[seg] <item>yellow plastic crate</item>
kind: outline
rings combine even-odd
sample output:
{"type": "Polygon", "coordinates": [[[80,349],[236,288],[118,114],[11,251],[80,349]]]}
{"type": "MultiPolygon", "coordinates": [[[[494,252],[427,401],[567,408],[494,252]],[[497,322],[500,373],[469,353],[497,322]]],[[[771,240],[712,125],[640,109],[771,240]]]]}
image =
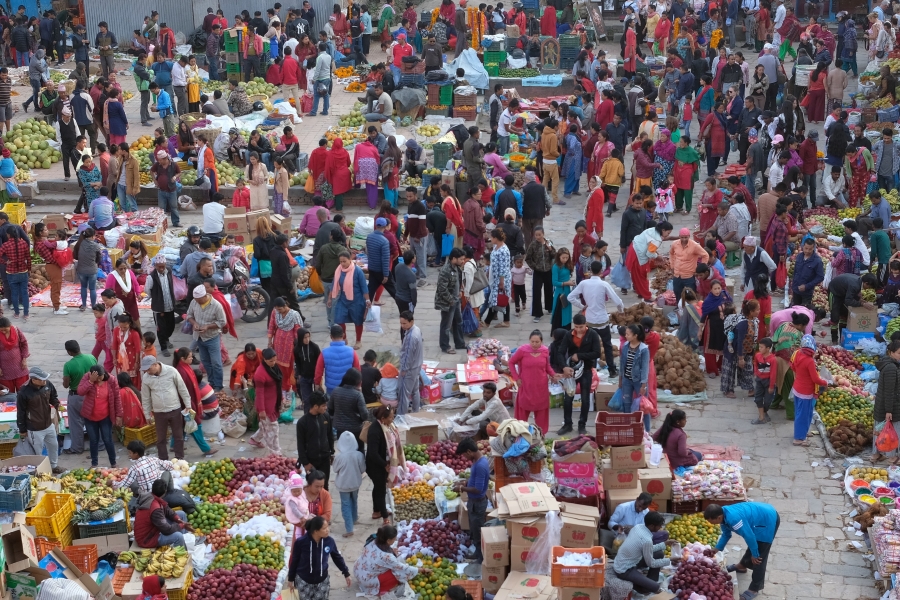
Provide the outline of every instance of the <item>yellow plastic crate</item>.
{"type": "Polygon", "coordinates": [[[23,203],[7,203],[3,206],[2,211],[7,213],[9,217],[9,222],[20,225],[26,220],[26,205],[23,203]]]}
{"type": "MultiPolygon", "coordinates": [[[[192,567],[191,562],[189,561],[185,575],[184,585],[178,589],[173,589],[167,586],[167,594],[169,600],[187,600],[188,591],[193,582],[192,567]]],[[[167,580],[167,583],[173,580],[167,580]]]]}
{"type": "Polygon", "coordinates": [[[74,498],[71,494],[59,493],[46,493],[36,507],[26,515],[26,524],[35,527],[37,535],[61,540],[65,535],[75,511],[75,503],[74,498]]]}
{"type": "Polygon", "coordinates": [[[155,425],[148,425],[142,428],[124,428],[123,446],[127,446],[131,441],[138,440],[144,443],[145,447],[149,447],[155,445],[157,442],[157,438],[155,425]]]}

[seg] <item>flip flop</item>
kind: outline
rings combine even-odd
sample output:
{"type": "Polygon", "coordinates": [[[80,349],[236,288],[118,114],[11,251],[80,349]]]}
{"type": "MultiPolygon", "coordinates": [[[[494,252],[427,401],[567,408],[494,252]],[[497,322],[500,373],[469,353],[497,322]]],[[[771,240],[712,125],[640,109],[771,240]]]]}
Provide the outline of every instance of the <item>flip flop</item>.
{"type": "Polygon", "coordinates": [[[747,568],[741,566],[737,564],[731,564],[726,567],[726,571],[730,573],[732,572],[745,573],[747,572],[747,568]]]}
{"type": "Polygon", "coordinates": [[[793,443],[794,446],[803,447],[809,447],[810,445],[809,441],[805,440],[800,441],[798,440],[794,440],[793,443]]]}

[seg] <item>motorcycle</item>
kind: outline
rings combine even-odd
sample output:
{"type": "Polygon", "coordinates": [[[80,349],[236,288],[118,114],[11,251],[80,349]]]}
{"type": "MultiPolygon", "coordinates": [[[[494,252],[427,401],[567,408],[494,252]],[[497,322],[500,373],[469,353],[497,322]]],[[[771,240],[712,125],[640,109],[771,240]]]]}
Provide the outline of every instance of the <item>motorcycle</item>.
{"type": "Polygon", "coordinates": [[[225,294],[231,294],[236,298],[242,312],[241,320],[248,323],[255,323],[267,318],[270,299],[268,292],[258,285],[250,285],[250,268],[244,256],[238,251],[228,251],[223,253],[220,259],[216,261],[216,271],[213,276],[219,289],[225,294]]]}

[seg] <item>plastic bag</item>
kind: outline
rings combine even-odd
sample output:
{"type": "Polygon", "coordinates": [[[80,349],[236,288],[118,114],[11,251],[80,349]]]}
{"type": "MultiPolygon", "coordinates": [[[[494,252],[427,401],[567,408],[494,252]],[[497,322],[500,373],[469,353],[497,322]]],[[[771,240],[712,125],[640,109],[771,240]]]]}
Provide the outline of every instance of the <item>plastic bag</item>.
{"type": "Polygon", "coordinates": [[[453,249],[455,240],[455,236],[451,234],[443,234],[442,237],[441,258],[448,256],[453,249]]]}
{"type": "Polygon", "coordinates": [[[195,575],[202,577],[205,573],[212,561],[212,546],[200,545],[196,545],[191,555],[193,568],[195,575]],[[209,553],[210,558],[206,558],[209,553]]]}
{"type": "Polygon", "coordinates": [[[41,453],[35,449],[30,436],[26,435],[23,439],[22,437],[13,449],[13,456],[35,456],[41,453]]]}
{"type": "Polygon", "coordinates": [[[610,411],[617,412],[625,412],[625,407],[623,399],[624,395],[622,389],[618,388],[612,397],[609,401],[607,405],[610,411]]]}
{"type": "Polygon", "coordinates": [[[382,308],[373,304],[369,309],[365,319],[364,327],[364,331],[380,334],[384,333],[381,323],[380,314],[382,308]]]}
{"type": "Polygon", "coordinates": [[[245,434],[247,430],[247,416],[240,412],[235,411],[222,422],[222,432],[229,437],[239,438],[245,434]]]}
{"type": "Polygon", "coordinates": [[[196,206],[193,201],[192,197],[185,195],[181,195],[178,199],[179,210],[190,211],[196,210],[196,206]]]}
{"type": "Polygon", "coordinates": [[[623,289],[631,289],[632,285],[631,276],[624,264],[624,257],[613,268],[610,275],[610,282],[616,287],[623,289]]]}
{"type": "Polygon", "coordinates": [[[467,303],[462,312],[462,321],[463,333],[468,336],[478,330],[479,326],[478,320],[471,305],[467,303]]]}
{"type": "Polygon", "coordinates": [[[290,401],[287,406],[281,405],[285,408],[280,414],[278,418],[278,422],[281,423],[288,424],[293,422],[293,413],[296,408],[296,397],[294,393],[290,391],[290,401]]]}
{"type": "Polygon", "coordinates": [[[785,262],[779,262],[775,274],[775,283],[776,287],[780,289],[785,287],[786,282],[787,278],[787,270],[785,262]]]}
{"type": "Polygon", "coordinates": [[[198,427],[195,418],[196,414],[193,410],[189,409],[187,411],[182,413],[185,422],[184,427],[184,434],[191,434],[197,431],[198,427]]]}
{"type": "Polygon", "coordinates": [[[560,380],[565,395],[571,397],[575,396],[577,383],[573,377],[565,377],[560,380]]]}
{"type": "MultiPolygon", "coordinates": [[[[245,392],[245,400],[243,408],[243,413],[246,417],[245,426],[247,431],[255,432],[258,428],[258,412],[255,406],[255,388],[251,387],[245,392]]],[[[223,422],[223,432],[228,433],[225,429],[225,425],[223,422]]]]}
{"type": "Polygon", "coordinates": [[[884,453],[891,452],[897,449],[900,444],[900,440],[893,425],[889,420],[883,424],[883,428],[876,438],[875,444],[877,451],[884,453]]]}
{"type": "Polygon", "coordinates": [[[528,554],[528,558],[525,562],[526,572],[530,574],[543,575],[549,575],[551,567],[551,551],[554,546],[559,546],[561,530],[563,525],[561,517],[557,511],[551,511],[545,514],[546,530],[538,536],[528,554]]]}
{"type": "Polygon", "coordinates": [[[178,301],[184,300],[187,296],[187,284],[185,280],[177,277],[173,277],[173,290],[175,298],[178,301]]]}
{"type": "Polygon", "coordinates": [[[193,335],[193,326],[189,320],[185,319],[182,323],[181,328],[181,332],[187,335],[193,335]]]}
{"type": "Polygon", "coordinates": [[[627,537],[625,533],[620,531],[616,535],[612,545],[612,549],[615,554],[618,550],[624,542],[627,537]]]}

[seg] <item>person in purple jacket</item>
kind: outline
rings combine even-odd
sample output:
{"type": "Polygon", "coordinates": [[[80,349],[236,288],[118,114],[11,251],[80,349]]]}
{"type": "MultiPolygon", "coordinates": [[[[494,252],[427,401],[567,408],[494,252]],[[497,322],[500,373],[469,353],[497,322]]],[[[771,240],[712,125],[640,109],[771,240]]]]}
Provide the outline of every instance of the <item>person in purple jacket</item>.
{"type": "Polygon", "coordinates": [[[687,448],[687,437],[683,430],[687,420],[685,412],[679,408],[667,414],[661,427],[653,435],[653,439],[662,446],[670,465],[673,470],[683,466],[695,466],[703,457],[701,453],[687,448]]]}

